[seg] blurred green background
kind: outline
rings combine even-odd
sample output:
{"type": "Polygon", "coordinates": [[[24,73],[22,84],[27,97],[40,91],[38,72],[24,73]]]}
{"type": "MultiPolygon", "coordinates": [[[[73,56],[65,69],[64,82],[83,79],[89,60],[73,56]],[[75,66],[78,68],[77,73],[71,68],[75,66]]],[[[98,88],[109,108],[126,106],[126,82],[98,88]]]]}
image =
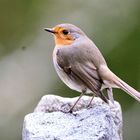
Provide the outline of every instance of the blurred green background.
{"type": "MultiPolygon", "coordinates": [[[[53,37],[42,29],[45,27],[52,27],[57,24],[66,22],[74,24],[83,29],[86,33],[96,44],[102,52],[108,63],[110,69],[125,81],[140,91],[140,0],[119,0],[115,1],[109,0],[88,0],[84,1],[80,0],[74,1],[58,0],[60,1],[52,0],[0,0],[0,140],[17,140],[21,139],[22,131],[22,126],[25,115],[33,111],[33,110],[42,96],[46,94],[55,94],[68,97],[78,96],[80,94],[72,91],[63,84],[59,79],[53,67],[52,60],[52,53],[54,45],[53,37]]],[[[124,128],[123,126],[124,140],[136,140],[140,139],[140,104],[123,92],[115,89],[114,91],[115,99],[121,103],[123,112],[124,128]]]]}

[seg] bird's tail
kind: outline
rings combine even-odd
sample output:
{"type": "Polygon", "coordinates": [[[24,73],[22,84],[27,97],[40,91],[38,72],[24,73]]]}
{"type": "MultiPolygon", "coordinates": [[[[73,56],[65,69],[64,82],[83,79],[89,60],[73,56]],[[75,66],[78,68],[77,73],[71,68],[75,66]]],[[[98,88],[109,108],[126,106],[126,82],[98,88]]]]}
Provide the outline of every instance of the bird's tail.
{"type": "Polygon", "coordinates": [[[127,93],[138,101],[140,102],[140,92],[137,91],[126,83],[122,80],[116,76],[116,77],[114,81],[115,84],[121,89],[127,93]]]}

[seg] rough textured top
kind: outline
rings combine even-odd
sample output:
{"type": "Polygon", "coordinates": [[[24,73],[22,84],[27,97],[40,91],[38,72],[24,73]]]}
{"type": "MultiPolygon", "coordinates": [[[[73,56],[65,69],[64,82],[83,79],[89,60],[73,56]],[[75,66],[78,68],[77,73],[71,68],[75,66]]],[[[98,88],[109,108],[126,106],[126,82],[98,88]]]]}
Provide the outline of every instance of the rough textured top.
{"type": "Polygon", "coordinates": [[[76,107],[74,113],[66,113],[59,111],[62,110],[66,110],[70,108],[73,104],[77,98],[63,98],[58,96],[50,95],[45,95],[41,100],[38,105],[35,109],[34,113],[29,114],[25,116],[23,127],[23,131],[22,136],[23,140],[122,140],[122,115],[120,106],[116,101],[114,105],[110,103],[109,105],[103,102],[101,99],[97,98],[94,99],[92,105],[94,105],[90,108],[86,108],[87,104],[89,103],[90,97],[84,96],[83,96],[81,100],[76,107]]]}

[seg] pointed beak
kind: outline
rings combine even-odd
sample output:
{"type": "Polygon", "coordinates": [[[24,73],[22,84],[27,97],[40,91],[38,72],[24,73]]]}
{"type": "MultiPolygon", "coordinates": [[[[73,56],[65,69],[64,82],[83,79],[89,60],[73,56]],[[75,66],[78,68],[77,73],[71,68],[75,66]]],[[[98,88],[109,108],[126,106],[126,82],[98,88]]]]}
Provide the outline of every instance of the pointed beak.
{"type": "Polygon", "coordinates": [[[56,33],[53,29],[49,28],[44,28],[45,31],[55,34],[56,33]]]}

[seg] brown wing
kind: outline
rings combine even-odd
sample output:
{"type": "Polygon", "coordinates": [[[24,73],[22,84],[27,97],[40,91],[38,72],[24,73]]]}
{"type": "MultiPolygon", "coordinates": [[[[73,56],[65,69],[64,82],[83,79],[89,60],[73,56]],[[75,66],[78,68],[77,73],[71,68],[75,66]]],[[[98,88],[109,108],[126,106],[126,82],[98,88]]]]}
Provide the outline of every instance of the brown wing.
{"type": "Polygon", "coordinates": [[[86,66],[87,65],[79,64],[81,63],[76,63],[76,64],[71,66],[71,71],[80,78],[89,89],[95,93],[97,93],[100,89],[102,84],[99,77],[97,72],[96,70],[86,66]]]}
{"type": "Polygon", "coordinates": [[[80,84],[81,83],[87,87],[89,89],[96,94],[96,96],[100,97],[106,102],[107,102],[100,91],[102,85],[102,81],[95,66],[92,62],[90,62],[84,58],[84,62],[81,58],[80,60],[81,57],[76,55],[76,56],[71,53],[72,52],[67,53],[66,50],[64,53],[64,50],[58,50],[56,54],[57,58],[57,62],[58,64],[70,78],[80,84]]]}

